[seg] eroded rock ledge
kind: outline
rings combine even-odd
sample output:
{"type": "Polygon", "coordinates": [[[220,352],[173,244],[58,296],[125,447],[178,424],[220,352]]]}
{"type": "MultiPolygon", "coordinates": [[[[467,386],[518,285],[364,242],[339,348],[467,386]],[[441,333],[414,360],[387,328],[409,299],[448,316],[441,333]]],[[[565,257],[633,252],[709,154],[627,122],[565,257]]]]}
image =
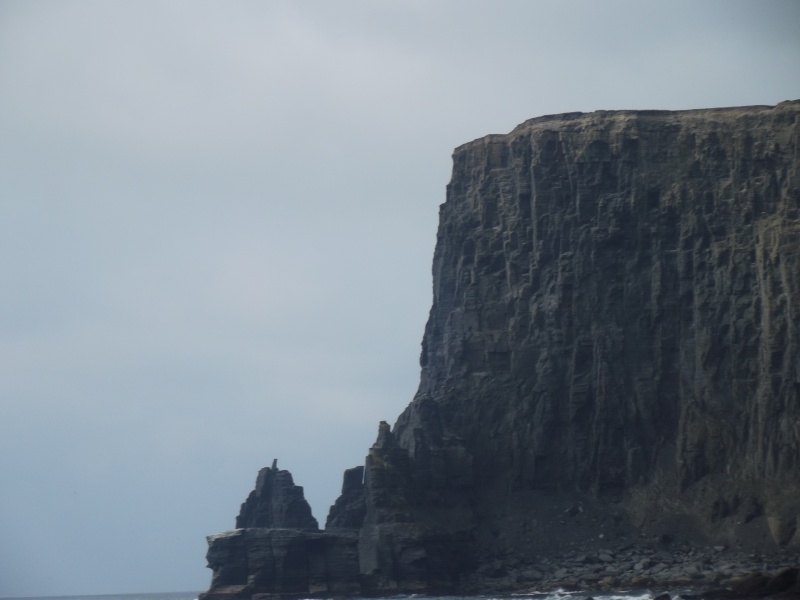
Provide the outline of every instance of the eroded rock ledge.
{"type": "Polygon", "coordinates": [[[258,594],[282,595],[335,594],[360,594],[357,529],[320,532],[301,488],[295,485],[289,471],[279,470],[275,460],[272,467],[263,469],[259,472],[255,488],[241,508],[240,513],[236,520],[237,529],[209,536],[208,566],[214,571],[209,591],[202,596],[206,600],[248,598],[258,594]]]}
{"type": "Polygon", "coordinates": [[[727,580],[706,581],[706,573],[728,572],[718,562],[687,562],[699,554],[735,558],[736,570],[761,569],[764,562],[796,564],[800,538],[800,100],[768,106],[683,111],[606,111],[548,116],[527,121],[508,134],[488,136],[457,148],[446,202],[442,205],[433,268],[434,299],[422,344],[420,387],[393,429],[384,422],[363,466],[347,471],[342,491],[321,532],[287,471],[265,470],[237,520],[237,530],[209,537],[209,565],[215,573],[207,599],[278,594],[314,595],[460,592],[559,585],[571,577],[601,585],[600,554],[611,558],[609,577],[623,585],[629,572],[654,579],[663,571],[702,586],[727,580]]]}

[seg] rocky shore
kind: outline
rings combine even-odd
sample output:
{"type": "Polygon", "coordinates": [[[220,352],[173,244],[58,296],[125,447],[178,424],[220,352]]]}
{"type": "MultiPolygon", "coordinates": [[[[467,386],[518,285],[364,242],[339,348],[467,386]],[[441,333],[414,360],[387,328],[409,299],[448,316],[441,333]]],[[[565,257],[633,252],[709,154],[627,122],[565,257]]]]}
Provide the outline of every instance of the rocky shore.
{"type": "MultiPolygon", "coordinates": [[[[672,548],[663,543],[646,544],[636,543],[594,552],[578,552],[547,557],[534,562],[525,563],[512,559],[498,559],[482,566],[465,581],[465,588],[473,593],[535,593],[559,590],[570,591],[588,590],[599,591],[641,590],[683,592],[696,591],[699,597],[707,597],[698,590],[714,590],[712,596],[723,597],[719,590],[734,589],[738,583],[752,580],[755,573],[770,579],[789,569],[796,569],[800,563],[800,551],[778,551],[767,554],[738,552],[722,546],[672,548]]],[[[760,593],[751,597],[761,597],[760,593]]]]}

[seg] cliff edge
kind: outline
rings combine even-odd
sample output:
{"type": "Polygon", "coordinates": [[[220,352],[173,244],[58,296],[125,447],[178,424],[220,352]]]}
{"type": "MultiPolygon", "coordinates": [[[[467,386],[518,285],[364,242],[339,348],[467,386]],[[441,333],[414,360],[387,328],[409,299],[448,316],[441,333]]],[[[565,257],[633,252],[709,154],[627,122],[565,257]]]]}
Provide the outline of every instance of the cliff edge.
{"type": "MultiPolygon", "coordinates": [[[[800,100],[777,105],[685,111],[605,111],[547,116],[526,121],[508,134],[488,136],[456,148],[446,202],[441,207],[433,269],[433,303],[422,343],[420,387],[393,429],[383,422],[363,468],[350,470],[322,533],[302,515],[303,527],[287,530],[242,520],[237,531],[210,537],[209,564],[216,574],[209,593],[248,598],[259,593],[365,593],[469,591],[480,580],[514,572],[524,579],[557,581],[546,565],[555,554],[588,553],[583,563],[639,545],[660,545],[655,551],[677,554],[713,547],[757,554],[800,548],[800,100]],[[289,530],[302,538],[293,551],[300,574],[287,586],[279,574],[263,575],[255,550],[232,577],[220,578],[237,551],[246,555],[244,538],[274,536],[289,530]]],[[[599,582],[603,572],[590,570],[584,583],[599,582]]]]}

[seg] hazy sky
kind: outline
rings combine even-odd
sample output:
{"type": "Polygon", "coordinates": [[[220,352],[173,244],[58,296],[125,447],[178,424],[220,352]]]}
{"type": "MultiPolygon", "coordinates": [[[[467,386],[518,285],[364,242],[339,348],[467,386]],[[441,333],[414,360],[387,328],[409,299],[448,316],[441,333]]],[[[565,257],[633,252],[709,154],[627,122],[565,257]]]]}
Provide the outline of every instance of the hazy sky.
{"type": "Polygon", "coordinates": [[[486,0],[162,1],[0,0],[0,596],[199,590],[208,587],[205,535],[230,528],[260,469],[277,457],[305,492],[321,525],[340,488],[343,469],[362,463],[381,420],[393,422],[417,389],[419,345],[431,299],[430,271],[439,204],[444,201],[453,147],[542,114],[603,109],[674,109],[773,103],[800,97],[800,0],[543,2],[486,0]]]}

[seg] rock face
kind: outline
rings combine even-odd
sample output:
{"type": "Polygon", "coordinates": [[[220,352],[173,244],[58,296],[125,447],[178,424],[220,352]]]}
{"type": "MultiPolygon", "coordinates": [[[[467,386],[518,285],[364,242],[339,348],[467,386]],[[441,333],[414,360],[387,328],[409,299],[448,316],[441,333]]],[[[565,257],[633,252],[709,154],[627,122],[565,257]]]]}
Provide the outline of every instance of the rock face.
{"type": "Polygon", "coordinates": [[[248,598],[257,593],[283,595],[312,594],[351,594],[360,592],[357,530],[348,530],[319,532],[318,526],[304,497],[302,487],[295,486],[290,472],[278,469],[276,460],[271,467],[262,469],[258,475],[255,488],[242,506],[236,521],[237,529],[209,536],[208,566],[214,571],[210,591],[203,596],[207,600],[222,598],[248,598]]]}
{"type": "Polygon", "coordinates": [[[317,577],[262,572],[258,557],[236,568],[235,547],[261,547],[284,526],[292,527],[308,549],[325,546],[327,561],[354,575],[349,584],[363,593],[467,590],[478,573],[491,577],[528,564],[530,573],[540,557],[585,547],[595,551],[634,539],[732,546],[753,551],[800,547],[800,100],[775,106],[683,111],[607,111],[536,117],[505,135],[491,135],[457,148],[446,202],[442,205],[433,267],[434,299],[422,344],[420,389],[393,429],[383,422],[362,471],[350,470],[322,534],[309,513],[292,511],[291,526],[274,503],[290,502],[286,484],[271,488],[272,506],[247,499],[234,532],[210,538],[209,563],[215,573],[211,592],[224,587],[226,568],[236,571],[243,595],[291,588],[324,594],[317,577]]]}
{"type": "Polygon", "coordinates": [[[434,300],[423,343],[421,384],[416,398],[398,421],[395,434],[414,460],[417,455],[417,431],[443,430],[463,440],[478,479],[473,497],[479,528],[503,532],[498,548],[522,551],[536,546],[535,540],[509,540],[514,524],[533,524],[537,494],[567,493],[626,500],[622,522],[641,528],[679,517],[685,526],[731,543],[749,537],[753,528],[740,527],[764,515],[777,544],[798,543],[800,446],[800,169],[798,165],[798,101],[773,107],[678,112],[607,112],[535,118],[503,136],[489,136],[456,149],[446,204],[442,205],[434,268],[434,300]],[[434,403],[438,417],[432,423],[426,403],[434,403]]]}
{"type": "Polygon", "coordinates": [[[359,466],[345,471],[341,495],[331,508],[326,523],[326,529],[359,529],[364,520],[366,508],[363,479],[364,475],[364,467],[359,466]]]}
{"type": "Polygon", "coordinates": [[[255,488],[242,506],[236,521],[236,528],[278,528],[295,529],[303,531],[318,531],[318,525],[304,496],[302,487],[296,486],[289,471],[277,469],[277,461],[274,461],[272,467],[262,469],[258,475],[255,488]]]}

